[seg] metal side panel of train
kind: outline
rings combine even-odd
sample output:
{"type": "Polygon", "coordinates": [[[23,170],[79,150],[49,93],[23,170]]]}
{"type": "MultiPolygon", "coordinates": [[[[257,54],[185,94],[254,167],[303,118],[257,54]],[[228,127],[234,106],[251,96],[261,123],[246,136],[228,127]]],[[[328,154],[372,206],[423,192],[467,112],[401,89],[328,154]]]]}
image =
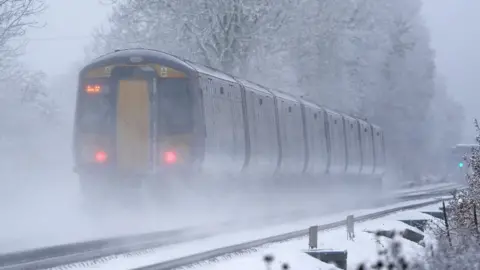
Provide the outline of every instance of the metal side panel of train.
{"type": "Polygon", "coordinates": [[[280,164],[277,170],[277,174],[292,175],[290,174],[302,175],[306,161],[303,121],[300,101],[292,96],[276,91],[274,93],[276,99],[276,103],[278,119],[278,126],[280,137],[281,157],[280,164]]]}
{"type": "Polygon", "coordinates": [[[275,116],[276,110],[274,96],[269,90],[258,85],[236,78],[237,81],[243,86],[245,93],[245,109],[247,118],[249,145],[249,159],[244,171],[245,174],[258,177],[271,176],[275,173],[280,155],[275,116]]]}
{"type": "Polygon", "coordinates": [[[360,142],[359,125],[358,121],[351,117],[344,115],[344,126],[346,139],[347,157],[347,166],[346,173],[350,175],[356,175],[360,174],[361,169],[362,165],[362,159],[360,142]]]}
{"type": "Polygon", "coordinates": [[[313,103],[302,100],[302,104],[304,112],[304,118],[308,151],[308,158],[305,173],[310,176],[319,176],[327,173],[330,161],[330,155],[328,147],[327,125],[326,120],[326,112],[319,106],[313,103]]]}
{"type": "Polygon", "coordinates": [[[75,122],[74,148],[76,155],[76,171],[114,172],[123,175],[144,175],[188,166],[201,155],[202,143],[201,139],[202,129],[202,115],[200,111],[200,95],[194,88],[195,71],[183,62],[171,56],[157,53],[133,50],[115,53],[101,57],[84,68],[80,73],[75,122]]]}
{"type": "Polygon", "coordinates": [[[386,163],[385,146],[383,132],[378,126],[372,124],[372,132],[373,142],[375,157],[375,165],[374,174],[378,176],[380,176],[384,174],[386,167],[386,163]]]}
{"type": "Polygon", "coordinates": [[[344,129],[343,118],[341,114],[334,112],[330,110],[325,110],[328,129],[328,135],[330,146],[330,159],[329,174],[334,175],[344,174],[346,169],[347,163],[347,155],[345,135],[344,129]]]}
{"type": "Polygon", "coordinates": [[[359,124],[361,150],[362,156],[362,166],[361,175],[370,175],[374,173],[375,161],[375,156],[373,144],[373,133],[371,125],[366,122],[362,120],[358,120],[359,124]]]}
{"type": "Polygon", "coordinates": [[[203,95],[203,108],[205,123],[205,149],[202,167],[202,170],[209,173],[240,173],[243,169],[246,158],[246,128],[244,116],[242,87],[231,77],[205,67],[190,63],[199,73],[199,87],[203,95]]]}

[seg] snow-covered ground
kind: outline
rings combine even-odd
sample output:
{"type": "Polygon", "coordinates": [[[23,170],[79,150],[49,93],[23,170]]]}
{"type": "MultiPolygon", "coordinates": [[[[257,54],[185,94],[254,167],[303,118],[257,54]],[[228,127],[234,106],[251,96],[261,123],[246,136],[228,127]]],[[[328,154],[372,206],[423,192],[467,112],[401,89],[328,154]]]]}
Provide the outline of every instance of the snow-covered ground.
{"type": "Polygon", "coordinates": [[[419,186],[411,188],[404,188],[396,190],[391,193],[394,195],[404,195],[425,194],[434,191],[441,191],[453,189],[462,187],[462,185],[454,183],[438,183],[436,184],[425,185],[423,186],[419,186]]]}
{"type": "MultiPolygon", "coordinates": [[[[308,207],[311,203],[295,205],[289,200],[285,200],[273,203],[269,202],[265,203],[273,206],[269,209],[258,204],[244,199],[242,203],[232,203],[220,202],[213,207],[209,204],[204,204],[206,209],[200,209],[200,204],[195,205],[192,201],[189,206],[182,207],[182,211],[174,211],[166,207],[156,212],[144,214],[117,211],[111,212],[100,223],[89,218],[82,209],[80,202],[80,196],[76,176],[69,171],[59,170],[43,171],[39,170],[33,175],[27,171],[22,175],[18,175],[10,185],[0,188],[0,209],[3,219],[0,229],[0,253],[82,241],[94,240],[99,238],[112,237],[128,234],[142,233],[154,231],[176,229],[193,226],[198,227],[212,226],[228,223],[235,225],[231,227],[246,229],[261,225],[289,223],[296,220],[303,219],[313,216],[325,215],[335,211],[333,205],[328,205],[322,208],[317,207],[315,213],[309,213],[308,207]]],[[[433,189],[444,188],[448,185],[422,187],[422,189],[433,189]]],[[[415,190],[402,190],[404,194],[415,190]]]]}
{"type": "MultiPolygon", "coordinates": [[[[375,262],[379,248],[387,247],[393,240],[385,237],[379,237],[377,242],[376,236],[370,232],[380,229],[401,231],[407,228],[424,235],[424,240],[427,244],[433,242],[433,235],[427,230],[423,232],[414,227],[409,226],[398,220],[415,219],[428,219],[438,224],[440,221],[427,214],[421,213],[423,211],[437,211],[442,204],[438,204],[418,209],[400,212],[385,217],[377,220],[368,221],[361,223],[355,224],[355,238],[353,242],[346,239],[346,227],[325,231],[318,234],[318,239],[319,249],[330,249],[339,251],[348,250],[347,264],[349,269],[357,269],[358,265],[362,263],[366,263],[370,265],[375,262]]],[[[243,269],[256,270],[265,270],[266,268],[262,258],[266,255],[272,255],[275,259],[271,269],[281,269],[281,264],[288,263],[290,269],[315,270],[321,269],[325,270],[336,269],[331,265],[326,264],[306,254],[304,251],[308,249],[308,238],[304,237],[287,242],[262,247],[257,249],[257,252],[241,256],[220,260],[216,263],[208,263],[192,268],[198,270],[243,269]]],[[[424,248],[420,245],[403,238],[398,237],[394,240],[401,243],[403,254],[407,259],[420,258],[424,253],[424,248]]]]}
{"type": "MultiPolygon", "coordinates": [[[[246,230],[235,233],[219,233],[211,237],[186,243],[151,250],[137,254],[129,254],[109,257],[91,264],[92,269],[110,269],[114,270],[129,269],[160,262],[174,259],[193,254],[242,243],[293,231],[305,229],[316,224],[327,224],[342,220],[348,215],[352,214],[359,216],[410,204],[414,202],[404,202],[380,208],[349,211],[307,219],[292,223],[277,226],[259,227],[254,230],[246,230]]],[[[346,241],[346,233],[344,228],[332,230],[319,234],[319,244],[326,248],[338,248],[350,250],[354,254],[355,249],[363,251],[361,255],[349,255],[349,262],[355,263],[364,257],[367,251],[373,254],[375,251],[374,236],[363,232],[364,228],[375,229],[380,228],[387,229],[395,227],[402,228],[406,226],[402,223],[390,220],[401,216],[412,216],[420,210],[395,214],[377,221],[370,221],[356,225],[356,231],[357,237],[354,243],[346,241]]],[[[272,253],[280,259],[289,261],[293,263],[307,262],[304,269],[317,269],[322,263],[310,258],[301,251],[307,247],[307,240],[303,238],[298,240],[293,240],[283,244],[274,244],[260,252],[245,256],[241,256],[232,260],[213,265],[203,266],[204,267],[214,267],[214,269],[231,269],[235,266],[243,268],[248,261],[250,267],[243,269],[263,269],[262,255],[268,253],[272,253]]],[[[90,269],[82,263],[71,265],[69,269],[90,269]]],[[[420,249],[407,242],[408,247],[416,248],[415,253],[420,249]]],[[[427,202],[432,200],[419,200],[414,203],[427,202]]],[[[438,209],[438,205],[427,209],[438,209]]],[[[210,231],[215,232],[215,228],[211,227],[210,231]]]]}

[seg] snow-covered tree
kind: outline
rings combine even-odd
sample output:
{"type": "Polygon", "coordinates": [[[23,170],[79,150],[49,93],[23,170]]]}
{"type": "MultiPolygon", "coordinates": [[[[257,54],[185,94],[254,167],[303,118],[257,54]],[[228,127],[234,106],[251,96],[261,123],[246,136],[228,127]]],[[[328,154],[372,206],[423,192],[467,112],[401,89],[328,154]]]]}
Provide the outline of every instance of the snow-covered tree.
{"type": "Polygon", "coordinates": [[[23,49],[26,41],[24,37],[29,28],[39,25],[35,17],[42,13],[46,7],[44,0],[6,0],[0,2],[0,109],[1,113],[0,122],[3,131],[0,136],[1,162],[1,173],[21,171],[16,166],[26,167],[40,166],[46,158],[46,153],[51,153],[47,145],[54,139],[56,132],[58,109],[46,84],[46,76],[42,71],[29,70],[18,58],[24,53],[23,49]]]}
{"type": "Polygon", "coordinates": [[[388,35],[388,44],[379,79],[380,84],[373,95],[374,99],[370,105],[372,114],[368,117],[384,128],[388,146],[390,151],[392,163],[401,165],[405,173],[410,173],[405,178],[419,178],[427,159],[427,147],[430,137],[435,135],[430,129],[426,128],[426,123],[431,101],[435,91],[435,71],[434,56],[427,31],[420,15],[421,2],[417,0],[399,1],[391,1],[387,9],[391,14],[390,18],[384,26],[388,35]]]}
{"type": "Polygon", "coordinates": [[[0,69],[1,71],[0,80],[6,79],[14,73],[18,73],[18,62],[16,61],[17,57],[23,53],[23,46],[25,41],[21,39],[29,28],[39,25],[35,18],[37,15],[43,12],[46,6],[44,0],[4,0],[0,2],[0,69]]]}
{"type": "Polygon", "coordinates": [[[455,223],[455,227],[459,229],[466,229],[474,231],[478,234],[479,232],[475,220],[474,209],[480,209],[480,128],[477,120],[474,121],[478,134],[476,138],[476,141],[479,147],[473,147],[470,152],[465,155],[469,170],[467,173],[468,188],[460,191],[455,194],[455,198],[449,205],[452,210],[452,218],[455,223]]]}
{"type": "Polygon", "coordinates": [[[246,75],[249,68],[249,61],[266,42],[271,35],[279,31],[287,23],[290,16],[290,7],[294,7],[297,0],[260,1],[256,0],[204,0],[194,1],[182,0],[174,1],[131,0],[118,3],[114,7],[114,11],[111,20],[111,29],[97,32],[98,40],[109,40],[102,46],[97,46],[103,50],[110,50],[114,47],[133,47],[137,46],[155,48],[181,55],[187,58],[195,60],[225,71],[229,73],[246,75]]]}
{"type": "MultiPolygon", "coordinates": [[[[480,265],[478,259],[478,255],[480,251],[480,237],[478,225],[475,216],[474,211],[478,211],[480,204],[480,147],[474,147],[470,153],[465,156],[470,172],[466,174],[468,181],[468,186],[466,190],[459,191],[454,194],[454,198],[447,205],[447,214],[449,226],[448,231],[446,227],[441,228],[439,227],[434,230],[437,234],[435,245],[425,258],[426,266],[424,269],[479,269],[480,265]]],[[[476,120],[475,123],[478,134],[476,138],[477,144],[480,145],[480,129],[476,120]]]]}
{"type": "Polygon", "coordinates": [[[435,95],[432,100],[429,112],[428,120],[425,127],[430,129],[436,134],[432,134],[429,139],[429,159],[431,163],[429,167],[429,171],[436,172],[440,175],[444,175],[448,174],[448,166],[450,155],[449,149],[460,142],[462,137],[462,127],[464,126],[465,118],[463,107],[454,100],[454,98],[447,93],[447,89],[444,81],[441,76],[437,76],[435,83],[435,95]]]}

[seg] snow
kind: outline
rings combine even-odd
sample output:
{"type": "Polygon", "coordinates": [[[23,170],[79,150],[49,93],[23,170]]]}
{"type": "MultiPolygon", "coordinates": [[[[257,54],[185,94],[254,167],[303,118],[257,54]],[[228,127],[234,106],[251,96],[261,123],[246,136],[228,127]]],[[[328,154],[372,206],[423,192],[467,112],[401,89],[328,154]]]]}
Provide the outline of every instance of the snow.
{"type": "MultiPolygon", "coordinates": [[[[253,230],[246,230],[235,233],[218,233],[214,236],[184,243],[154,249],[138,254],[127,254],[107,257],[101,261],[97,260],[96,268],[101,267],[101,269],[130,269],[182,257],[223,247],[234,245],[294,231],[305,229],[316,224],[326,224],[335,222],[345,220],[346,216],[352,214],[359,216],[416,203],[428,202],[434,201],[431,199],[427,200],[419,200],[408,202],[399,203],[379,208],[348,211],[316,218],[305,219],[294,223],[265,227],[260,227],[253,230]]],[[[331,248],[330,242],[335,243],[336,239],[346,239],[346,233],[344,228],[327,231],[329,232],[319,234],[319,238],[322,243],[328,242],[331,248]]],[[[357,226],[356,231],[358,239],[355,243],[369,239],[369,241],[375,237],[369,234],[361,232],[363,227],[362,223],[357,226]]],[[[391,223],[387,223],[382,219],[383,223],[396,228],[403,228],[408,225],[401,222],[391,223]]],[[[343,246],[347,248],[352,248],[352,243],[343,241],[333,246],[339,248],[343,246]]],[[[306,240],[302,238],[299,242],[303,243],[294,246],[300,249],[306,248],[306,240]]],[[[365,222],[372,228],[375,223],[377,226],[387,226],[377,221],[365,222]]],[[[82,269],[83,263],[81,264],[73,264],[71,267],[82,269]]],[[[299,259],[303,256],[296,256],[292,255],[294,260],[299,259]]],[[[213,227],[209,229],[214,233],[216,229],[213,227]]],[[[425,215],[425,218],[431,219],[433,217],[425,215]]],[[[408,215],[408,211],[404,211],[404,215],[408,215]]],[[[310,265],[313,267],[318,267],[318,265],[310,265]]],[[[422,207],[420,211],[425,211],[422,207]]],[[[436,205],[437,210],[440,206],[436,205]]],[[[289,242],[296,243],[294,240],[289,242]]],[[[396,212],[394,215],[400,215],[396,212]]]]}
{"type": "Polygon", "coordinates": [[[458,184],[450,183],[440,183],[438,184],[434,184],[416,187],[403,189],[399,189],[393,192],[391,193],[396,196],[403,195],[425,194],[434,191],[449,190],[455,188],[459,188],[464,187],[458,184]]]}
{"type": "MultiPolygon", "coordinates": [[[[299,215],[289,216],[286,209],[278,207],[284,211],[267,218],[264,214],[250,212],[248,217],[242,214],[243,220],[232,221],[233,217],[216,214],[209,217],[196,212],[197,217],[189,216],[186,220],[184,215],[178,215],[172,212],[166,219],[164,214],[160,223],[154,216],[145,215],[133,216],[132,213],[116,212],[111,212],[107,220],[100,222],[89,218],[82,209],[79,201],[78,184],[76,176],[65,170],[43,172],[41,175],[49,179],[54,179],[50,185],[34,185],[34,178],[22,189],[22,193],[14,187],[2,190],[4,205],[5,210],[15,204],[16,211],[6,211],[6,218],[2,225],[0,253],[41,247],[45,246],[92,240],[100,238],[121,236],[126,234],[143,233],[154,231],[177,229],[188,226],[200,229],[208,227],[214,232],[233,232],[248,229],[259,225],[264,226],[274,223],[291,223],[298,220],[304,220],[311,223],[312,217],[321,215],[319,210],[311,209],[311,213],[306,212],[299,215]],[[15,194],[15,198],[6,198],[15,194]],[[32,222],[38,226],[31,226],[32,222]],[[123,220],[119,225],[118,220],[123,220]],[[56,194],[53,198],[50,194],[56,194]]],[[[432,185],[420,188],[424,190],[451,187],[446,185],[432,185]]],[[[349,211],[335,215],[329,215],[335,219],[343,218],[349,211]]],[[[322,219],[328,212],[322,211],[322,219]]],[[[386,197],[395,196],[387,193],[386,197]]]]}
{"type": "MultiPolygon", "coordinates": [[[[287,263],[291,269],[300,269],[304,270],[313,269],[317,270],[320,269],[337,269],[334,265],[325,263],[312,257],[301,250],[293,250],[281,248],[273,248],[269,251],[276,255],[275,256],[270,269],[280,269],[284,263],[287,263]]],[[[263,263],[263,256],[268,254],[266,253],[260,253],[249,256],[236,257],[231,260],[216,264],[208,264],[199,267],[195,267],[195,269],[223,270],[227,269],[236,270],[234,269],[263,270],[267,269],[265,263],[263,263]]]]}
{"type": "MultiPolygon", "coordinates": [[[[425,208],[393,214],[377,220],[369,221],[355,224],[355,238],[353,242],[346,239],[346,231],[345,227],[322,232],[318,234],[318,249],[330,249],[340,251],[347,250],[348,254],[347,261],[347,265],[348,269],[356,269],[360,263],[373,263],[377,257],[377,252],[380,246],[385,247],[391,243],[391,239],[384,237],[379,237],[380,243],[376,242],[376,238],[374,234],[366,231],[374,231],[378,229],[400,231],[408,228],[409,229],[424,234],[416,228],[409,226],[397,220],[406,218],[415,219],[419,218],[433,220],[431,216],[421,213],[425,208]]],[[[214,264],[204,265],[193,268],[197,270],[236,269],[266,269],[262,261],[262,257],[267,254],[273,255],[281,262],[285,262],[289,263],[292,269],[312,270],[325,269],[333,269],[328,265],[314,265],[310,258],[307,259],[299,255],[308,248],[308,237],[304,237],[284,243],[275,244],[263,248],[259,248],[256,253],[236,257],[230,260],[224,260],[214,264]],[[247,264],[249,268],[244,268],[247,264]]],[[[395,240],[401,243],[404,256],[408,259],[419,259],[424,250],[422,246],[402,238],[398,237],[395,240]]],[[[426,242],[430,236],[426,232],[425,236],[426,242]]],[[[441,205],[437,204],[437,208],[441,205]]]]}

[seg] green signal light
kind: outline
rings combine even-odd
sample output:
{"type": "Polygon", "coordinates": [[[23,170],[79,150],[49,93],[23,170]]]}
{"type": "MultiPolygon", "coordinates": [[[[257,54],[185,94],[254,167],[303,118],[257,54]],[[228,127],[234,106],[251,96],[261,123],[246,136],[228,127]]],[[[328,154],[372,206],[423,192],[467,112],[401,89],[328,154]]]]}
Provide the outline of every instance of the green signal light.
{"type": "Polygon", "coordinates": [[[457,165],[461,168],[465,165],[463,164],[465,163],[461,162],[457,165]]]}

